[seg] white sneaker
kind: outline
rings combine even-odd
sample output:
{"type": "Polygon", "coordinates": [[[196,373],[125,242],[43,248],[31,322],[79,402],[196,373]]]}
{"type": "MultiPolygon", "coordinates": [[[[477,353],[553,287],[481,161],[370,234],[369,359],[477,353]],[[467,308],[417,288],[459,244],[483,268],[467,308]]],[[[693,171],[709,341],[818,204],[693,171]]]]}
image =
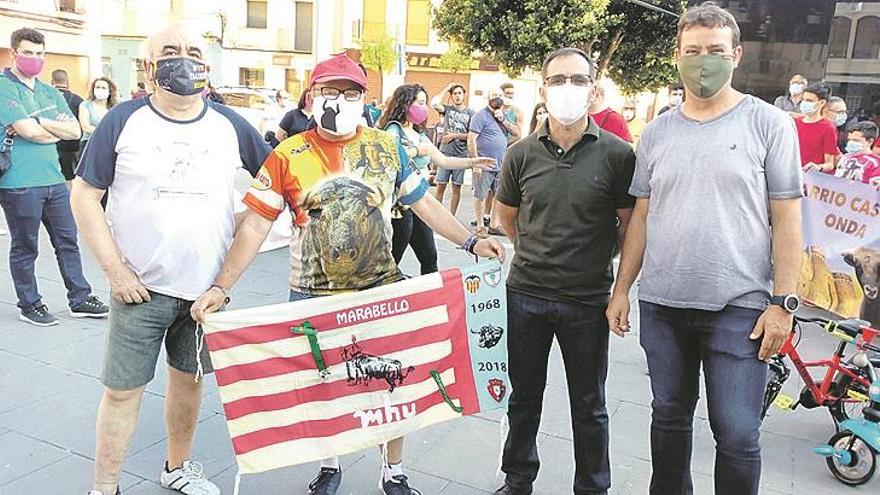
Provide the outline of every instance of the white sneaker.
{"type": "Polygon", "coordinates": [[[169,472],[168,470],[167,463],[160,476],[160,485],[164,488],[173,490],[186,495],[220,495],[220,489],[206,478],[204,474],[202,465],[197,461],[185,460],[181,467],[169,472]]]}

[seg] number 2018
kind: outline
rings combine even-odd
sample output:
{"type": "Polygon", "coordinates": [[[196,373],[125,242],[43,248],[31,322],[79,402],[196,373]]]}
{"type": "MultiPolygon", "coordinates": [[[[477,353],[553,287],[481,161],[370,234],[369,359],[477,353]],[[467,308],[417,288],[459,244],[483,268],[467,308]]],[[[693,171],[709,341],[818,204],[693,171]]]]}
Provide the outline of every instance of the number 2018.
{"type": "Polygon", "coordinates": [[[478,362],[478,371],[483,372],[487,372],[496,371],[507,372],[507,362],[478,362]]]}

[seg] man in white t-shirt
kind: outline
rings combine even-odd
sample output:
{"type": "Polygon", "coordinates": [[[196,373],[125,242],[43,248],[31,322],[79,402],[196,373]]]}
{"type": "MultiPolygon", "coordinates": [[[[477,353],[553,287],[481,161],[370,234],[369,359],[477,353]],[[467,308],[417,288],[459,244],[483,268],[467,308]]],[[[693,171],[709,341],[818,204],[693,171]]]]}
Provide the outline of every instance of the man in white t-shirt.
{"type": "Polygon", "coordinates": [[[162,486],[189,495],[218,495],[220,490],[205,477],[200,465],[189,458],[201,397],[201,384],[192,379],[199,371],[211,369],[207,354],[189,312],[193,301],[213,284],[235,232],[233,178],[240,167],[255,175],[271,149],[245,120],[225,106],[204,100],[200,95],[205,85],[207,69],[200,37],[189,35],[178,27],[171,27],[152,37],[145,70],[156,89],[152,96],[121,103],[110,110],[94,133],[77,169],[72,194],[72,204],[79,228],[108,278],[113,300],[102,378],[105,389],[98,412],[95,478],[92,495],[111,495],[118,492],[118,480],[125,454],[137,425],[139,406],[146,384],[152,380],[163,340],[166,348],[169,378],[166,398],[167,458],[159,479],[162,486]],[[106,217],[99,202],[105,191],[110,191],[106,217]]]}

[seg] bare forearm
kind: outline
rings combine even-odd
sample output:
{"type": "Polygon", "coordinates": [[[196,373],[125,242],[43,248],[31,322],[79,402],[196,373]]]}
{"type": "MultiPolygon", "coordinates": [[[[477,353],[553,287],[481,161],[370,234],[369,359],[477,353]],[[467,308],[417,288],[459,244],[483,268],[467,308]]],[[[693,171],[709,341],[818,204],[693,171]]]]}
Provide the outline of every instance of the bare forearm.
{"type": "Polygon", "coordinates": [[[776,295],[795,293],[797,289],[801,265],[802,234],[801,225],[801,213],[798,200],[798,208],[788,208],[784,217],[773,219],[772,238],[772,254],[774,271],[773,276],[773,290],[776,295]]]}
{"type": "Polygon", "coordinates": [[[519,139],[520,135],[520,131],[518,126],[509,121],[505,120],[503,124],[505,128],[509,132],[511,136],[510,136],[512,141],[519,139]]]}
{"type": "Polygon", "coordinates": [[[226,289],[232,288],[259,252],[260,247],[271,229],[272,222],[261,218],[257,219],[246,216],[240,223],[232,244],[221,269],[215,280],[216,284],[226,289]]]}
{"type": "Polygon", "coordinates": [[[23,119],[12,124],[12,129],[22,138],[35,143],[42,144],[52,144],[58,142],[59,138],[48,131],[34,119],[23,119]]]}
{"type": "Polygon", "coordinates": [[[475,159],[471,158],[450,157],[440,154],[435,159],[432,155],[432,162],[440,167],[447,169],[464,169],[473,168],[475,159]]]}
{"type": "Polygon", "coordinates": [[[468,139],[467,140],[467,145],[468,155],[471,157],[477,157],[477,155],[476,138],[469,135],[468,139]]]}
{"type": "Polygon", "coordinates": [[[450,241],[457,246],[462,246],[471,234],[457,219],[430,194],[425,194],[422,198],[411,206],[414,213],[435,232],[450,241]]]}
{"type": "Polygon", "coordinates": [[[646,219],[644,216],[634,215],[629,221],[623,239],[623,247],[621,253],[621,259],[614,290],[617,293],[628,294],[641,269],[646,245],[646,219]]]}
{"type": "Polygon", "coordinates": [[[72,120],[67,121],[43,120],[40,123],[44,129],[61,140],[78,140],[81,136],[81,131],[79,123],[72,120]]]}

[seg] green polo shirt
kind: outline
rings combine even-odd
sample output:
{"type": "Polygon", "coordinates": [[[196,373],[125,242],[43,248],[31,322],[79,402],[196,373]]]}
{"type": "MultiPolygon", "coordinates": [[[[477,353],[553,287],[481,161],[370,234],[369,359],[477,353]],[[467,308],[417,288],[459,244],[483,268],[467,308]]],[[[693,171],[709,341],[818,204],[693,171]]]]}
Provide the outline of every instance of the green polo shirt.
{"type": "MultiPolygon", "coordinates": [[[[36,79],[33,90],[21,81],[7,68],[0,76],[0,127],[7,128],[17,121],[35,117],[54,120],[61,112],[74,117],[62,95],[57,89],[36,79]]],[[[0,188],[4,189],[46,186],[63,183],[65,179],[60,169],[56,144],[43,144],[32,142],[18,136],[14,138],[11,156],[11,168],[0,177],[0,188]]]]}
{"type": "Polygon", "coordinates": [[[617,210],[633,208],[635,200],[628,192],[634,171],[635,155],[630,145],[612,134],[603,130],[590,117],[588,126],[578,143],[566,152],[554,142],[548,133],[547,125],[516,143],[508,151],[504,160],[496,199],[506,205],[517,208],[515,251],[507,284],[510,290],[538,298],[598,306],[607,304],[613,279],[612,259],[617,242],[617,210]]]}

